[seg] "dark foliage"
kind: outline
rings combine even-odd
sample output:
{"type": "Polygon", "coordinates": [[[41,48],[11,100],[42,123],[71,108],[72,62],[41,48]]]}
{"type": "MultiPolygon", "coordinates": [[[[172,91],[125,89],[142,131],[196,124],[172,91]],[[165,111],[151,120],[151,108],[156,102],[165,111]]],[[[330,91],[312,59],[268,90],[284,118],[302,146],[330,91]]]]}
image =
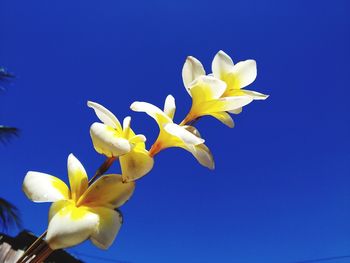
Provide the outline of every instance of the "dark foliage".
{"type": "Polygon", "coordinates": [[[17,128],[13,127],[11,127],[0,125],[0,141],[1,143],[5,143],[9,141],[12,137],[18,136],[19,130],[17,128]]]}
{"type": "Polygon", "coordinates": [[[14,75],[10,73],[6,70],[5,69],[5,68],[0,67],[0,80],[3,81],[9,80],[15,77],[14,75]]]}
{"type": "MultiPolygon", "coordinates": [[[[5,231],[12,226],[20,227],[21,223],[18,211],[16,207],[4,199],[0,197],[0,228],[5,231]]],[[[5,143],[14,136],[18,136],[18,130],[17,128],[0,125],[0,143],[5,143]]],[[[0,67],[0,90],[3,89],[2,84],[6,82],[11,80],[14,76],[3,68],[0,67]]]]}
{"type": "Polygon", "coordinates": [[[16,207],[4,199],[0,197],[0,226],[4,232],[5,231],[7,230],[11,227],[16,227],[20,228],[21,226],[21,221],[19,215],[19,213],[16,207]]]}

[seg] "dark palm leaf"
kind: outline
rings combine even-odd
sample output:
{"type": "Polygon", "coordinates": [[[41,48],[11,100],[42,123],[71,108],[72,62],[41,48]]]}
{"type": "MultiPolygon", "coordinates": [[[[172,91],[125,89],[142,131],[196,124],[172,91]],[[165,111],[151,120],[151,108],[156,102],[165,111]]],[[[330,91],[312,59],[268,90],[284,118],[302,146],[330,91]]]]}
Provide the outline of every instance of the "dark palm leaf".
{"type": "Polygon", "coordinates": [[[18,227],[19,229],[21,226],[21,221],[19,215],[19,213],[16,207],[4,199],[0,197],[0,227],[2,227],[2,229],[6,231],[9,227],[14,226],[18,227]]]}
{"type": "Polygon", "coordinates": [[[15,136],[18,136],[19,130],[17,128],[11,127],[0,125],[0,142],[5,143],[10,139],[15,136]]]}
{"type": "Polygon", "coordinates": [[[0,80],[8,80],[15,77],[15,76],[4,69],[5,68],[0,67],[0,80]]]}
{"type": "Polygon", "coordinates": [[[8,82],[15,77],[14,75],[10,73],[6,70],[4,68],[0,67],[0,91],[4,91],[5,89],[2,84],[4,84],[8,82]]]}
{"type": "MultiPolygon", "coordinates": [[[[0,125],[0,143],[4,143],[6,142],[14,136],[18,136],[18,130],[17,128],[0,125]]],[[[0,90],[3,90],[3,88],[1,85],[2,82],[6,82],[13,78],[14,78],[14,76],[2,67],[0,67],[0,90]]]]}
{"type": "MultiPolygon", "coordinates": [[[[21,223],[19,215],[19,213],[16,207],[4,199],[0,197],[0,227],[4,228],[3,229],[3,230],[7,230],[10,226],[13,226],[20,227],[21,223]]],[[[4,143],[6,142],[14,136],[18,136],[18,130],[17,128],[0,125],[0,142],[4,143]]],[[[13,75],[5,70],[5,69],[0,67],[0,91],[2,88],[1,83],[6,82],[15,77],[13,75]]]]}

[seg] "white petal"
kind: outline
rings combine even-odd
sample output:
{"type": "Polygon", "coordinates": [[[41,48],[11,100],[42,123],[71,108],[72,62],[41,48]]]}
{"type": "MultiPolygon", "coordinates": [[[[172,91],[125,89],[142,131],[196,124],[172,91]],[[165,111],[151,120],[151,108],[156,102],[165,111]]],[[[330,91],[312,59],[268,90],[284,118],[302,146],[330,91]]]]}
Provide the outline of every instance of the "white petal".
{"type": "Polygon", "coordinates": [[[258,92],[248,90],[244,90],[244,93],[250,96],[255,100],[264,100],[268,98],[269,96],[270,95],[266,95],[258,92]]]}
{"type": "Polygon", "coordinates": [[[220,50],[215,56],[212,62],[212,69],[214,76],[221,79],[224,76],[229,73],[233,71],[234,65],[233,61],[232,60],[224,51],[220,50]]]}
{"type": "Polygon", "coordinates": [[[95,149],[98,153],[106,155],[108,157],[117,157],[127,153],[131,150],[131,146],[129,141],[119,136],[122,136],[111,128],[101,123],[93,123],[90,129],[90,133],[93,143],[95,149]]]}
{"type": "Polygon", "coordinates": [[[144,135],[140,134],[136,135],[132,137],[129,139],[130,143],[135,144],[146,142],[146,137],[144,135]]]}
{"type": "Polygon", "coordinates": [[[105,124],[120,131],[121,131],[121,125],[119,121],[115,115],[107,109],[106,108],[99,104],[94,102],[88,101],[87,105],[94,110],[98,118],[105,124]]]}
{"type": "Polygon", "coordinates": [[[254,100],[249,96],[236,96],[232,97],[226,97],[211,101],[206,102],[203,107],[203,112],[214,113],[216,112],[229,111],[235,110],[247,105],[248,104],[254,100]]]}
{"type": "Polygon", "coordinates": [[[240,108],[233,110],[228,111],[229,113],[236,114],[240,114],[241,113],[243,108],[241,106],[240,108]]]}
{"type": "Polygon", "coordinates": [[[173,119],[175,113],[176,107],[175,100],[173,96],[172,95],[168,95],[166,98],[164,106],[164,113],[171,119],[173,119]]]}
{"type": "Polygon", "coordinates": [[[216,112],[218,113],[213,113],[210,115],[216,118],[229,127],[232,128],[234,127],[234,122],[230,115],[226,112],[216,112]]]}
{"type": "Polygon", "coordinates": [[[46,174],[38,172],[33,172],[31,171],[26,174],[23,184],[23,190],[27,197],[31,200],[35,202],[54,202],[59,200],[68,199],[69,197],[69,190],[66,184],[62,181],[56,177],[46,174]]]}
{"type": "Polygon", "coordinates": [[[215,166],[212,154],[207,146],[203,144],[199,144],[201,145],[193,146],[189,147],[188,150],[190,151],[200,164],[210,169],[214,169],[215,166]]]}
{"type": "Polygon", "coordinates": [[[195,135],[196,136],[201,138],[200,131],[199,133],[198,129],[193,126],[187,125],[183,125],[185,126],[181,126],[183,127],[188,131],[195,135]]]}
{"type": "Polygon", "coordinates": [[[131,118],[132,117],[128,116],[124,118],[123,123],[123,130],[130,129],[131,118]]]}
{"type": "Polygon", "coordinates": [[[98,247],[102,249],[108,249],[112,244],[121,226],[123,221],[122,216],[120,212],[108,208],[100,207],[97,207],[90,209],[99,216],[99,222],[97,227],[95,231],[91,234],[90,240],[98,247]]]}
{"type": "MultiPolygon", "coordinates": [[[[185,149],[192,153],[193,155],[197,160],[200,164],[210,169],[214,169],[214,162],[212,154],[209,149],[205,144],[200,144],[195,146],[191,145],[187,145],[184,149],[185,149]]],[[[201,137],[199,132],[195,127],[191,126],[184,126],[184,128],[193,134],[199,137],[201,137]]]]}
{"type": "Polygon", "coordinates": [[[142,102],[136,101],[131,104],[130,109],[137,112],[144,112],[146,113],[153,118],[156,118],[156,115],[159,114],[163,114],[165,115],[163,111],[156,106],[152,104],[146,102],[142,102]]]}
{"type": "Polygon", "coordinates": [[[205,71],[203,66],[200,61],[195,58],[191,56],[188,56],[186,60],[183,67],[182,72],[182,76],[184,85],[186,89],[189,93],[191,95],[189,91],[190,87],[190,83],[192,82],[200,76],[205,75],[205,71]]]}
{"type": "Polygon", "coordinates": [[[160,127],[160,128],[165,124],[169,122],[172,122],[172,119],[162,111],[162,110],[155,106],[149,103],[145,102],[139,102],[137,101],[133,103],[130,105],[131,110],[138,112],[144,112],[154,119],[155,119],[158,124],[160,127]]]}
{"type": "Polygon", "coordinates": [[[198,103],[202,101],[210,100],[220,98],[225,91],[227,86],[225,82],[221,80],[211,76],[202,76],[198,78],[192,83],[191,84],[191,89],[190,91],[193,99],[193,103],[198,103]]]}
{"type": "Polygon", "coordinates": [[[204,141],[203,139],[196,136],[190,132],[188,131],[183,127],[173,123],[169,123],[164,126],[164,130],[170,134],[179,138],[187,145],[196,145],[204,143],[204,141]]]}
{"type": "Polygon", "coordinates": [[[130,126],[131,122],[131,118],[132,117],[128,116],[124,118],[123,123],[123,137],[125,138],[129,138],[131,130],[130,126]]]}
{"type": "Polygon", "coordinates": [[[90,212],[88,208],[84,207],[75,207],[74,203],[62,203],[62,200],[53,204],[50,210],[51,219],[49,223],[48,230],[46,237],[46,240],[50,247],[55,250],[56,249],[65,248],[77,245],[87,239],[95,230],[98,225],[99,221],[99,217],[97,214],[90,212]]]}
{"type": "Polygon", "coordinates": [[[240,87],[243,88],[247,86],[253,82],[256,78],[257,74],[257,69],[255,60],[246,60],[240,62],[235,65],[233,70],[232,73],[239,79],[240,87]]]}
{"type": "Polygon", "coordinates": [[[70,184],[71,192],[71,199],[75,200],[77,201],[81,195],[85,192],[88,187],[88,179],[87,174],[83,166],[77,158],[72,154],[71,153],[68,157],[67,168],[68,166],[68,175],[70,184]]]}

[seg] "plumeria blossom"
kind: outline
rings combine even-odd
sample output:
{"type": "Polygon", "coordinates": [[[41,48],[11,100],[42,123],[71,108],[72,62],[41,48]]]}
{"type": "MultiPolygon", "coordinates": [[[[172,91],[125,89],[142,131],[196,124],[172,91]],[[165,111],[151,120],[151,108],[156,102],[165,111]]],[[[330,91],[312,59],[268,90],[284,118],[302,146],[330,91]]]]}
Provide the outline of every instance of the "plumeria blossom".
{"type": "Polygon", "coordinates": [[[212,65],[213,74],[207,76],[203,66],[199,60],[191,56],[187,58],[182,71],[183,82],[186,89],[192,98],[192,107],[184,122],[190,121],[204,115],[211,115],[230,127],[234,127],[234,122],[228,112],[237,114],[241,112],[243,106],[249,104],[252,100],[261,99],[265,99],[269,96],[257,92],[241,89],[253,82],[256,77],[256,64],[254,60],[248,60],[240,62],[234,65],[230,57],[222,51],[219,51],[214,58],[212,65]]]}
{"type": "Polygon", "coordinates": [[[90,129],[90,132],[94,147],[97,152],[105,155],[108,157],[119,157],[122,171],[123,181],[132,181],[137,179],[148,173],[152,169],[154,161],[145,147],[145,143],[146,139],[144,135],[136,135],[130,126],[131,118],[127,116],[123,121],[123,127],[120,123],[116,116],[103,106],[97,103],[89,101],[87,105],[93,109],[97,116],[103,123],[93,123],[90,129]]]}
{"type": "Polygon", "coordinates": [[[225,97],[246,95],[250,96],[255,100],[265,100],[269,96],[258,92],[242,89],[251,84],[251,83],[255,81],[257,73],[256,61],[251,59],[239,62],[236,64],[234,64],[231,58],[224,51],[220,50],[215,56],[212,62],[212,68],[213,76],[225,82],[227,85],[226,89],[223,95],[225,97]]]}
{"type": "Polygon", "coordinates": [[[190,111],[181,124],[188,123],[201,117],[207,115],[212,116],[222,122],[229,127],[233,127],[234,123],[227,111],[233,111],[239,109],[244,106],[248,104],[252,101],[252,98],[248,96],[222,97],[226,89],[226,84],[222,81],[211,76],[206,76],[202,75],[195,79],[188,87],[189,92],[192,98],[192,105],[190,111]]]}
{"type": "Polygon", "coordinates": [[[123,183],[121,175],[115,174],[104,175],[95,181],[92,185],[88,186],[88,178],[84,168],[77,158],[71,153],[68,158],[68,173],[70,188],[62,181],[56,177],[43,173],[29,171],[25,177],[23,184],[23,190],[29,199],[35,202],[53,202],[49,212],[49,223],[46,237],[46,241],[52,249],[57,249],[69,247],[76,245],[89,238],[98,248],[106,249],[112,244],[122,224],[122,216],[116,209],[125,203],[131,196],[135,187],[135,182],[123,183]]]}
{"type": "Polygon", "coordinates": [[[173,122],[173,118],[176,110],[175,100],[172,95],[168,95],[165,102],[163,111],[157,107],[147,102],[134,102],[130,107],[133,111],[140,112],[144,112],[154,119],[158,124],[160,131],[157,139],[150,151],[151,156],[153,156],[162,150],[171,147],[179,147],[188,151],[204,166],[213,169],[214,167],[214,163],[212,155],[210,151],[204,143],[205,142],[200,136],[199,132],[194,127],[186,125],[178,125],[173,122]]]}
{"type": "Polygon", "coordinates": [[[242,95],[244,96],[225,97],[223,96],[226,90],[227,86],[225,82],[213,76],[206,76],[205,71],[201,63],[195,57],[188,57],[184,65],[182,72],[184,86],[192,98],[192,105],[190,111],[183,121],[182,124],[190,122],[202,116],[208,115],[212,116],[230,127],[234,127],[234,123],[231,117],[227,112],[231,111],[235,111],[250,103],[253,99],[249,96],[242,95]]]}

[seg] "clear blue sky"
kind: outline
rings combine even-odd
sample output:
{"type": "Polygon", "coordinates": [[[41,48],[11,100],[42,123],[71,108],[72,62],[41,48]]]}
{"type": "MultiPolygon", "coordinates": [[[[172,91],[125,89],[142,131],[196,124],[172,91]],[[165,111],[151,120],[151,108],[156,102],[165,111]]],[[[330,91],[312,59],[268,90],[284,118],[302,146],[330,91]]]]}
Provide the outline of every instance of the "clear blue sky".
{"type": "MultiPolygon", "coordinates": [[[[347,0],[323,1],[280,0],[262,1],[241,0],[191,1],[67,1],[32,1],[2,0],[0,6],[0,64],[18,76],[0,97],[0,123],[20,127],[21,137],[0,148],[1,181],[0,195],[13,202],[21,211],[25,227],[38,235],[46,229],[49,205],[31,203],[21,191],[22,181],[27,170],[46,172],[67,180],[66,160],[69,153],[75,153],[91,176],[104,159],[93,150],[88,127],[97,120],[92,110],[86,107],[86,100],[94,100],[111,109],[120,119],[131,114],[135,131],[147,135],[150,145],[158,131],[155,123],[144,114],[131,112],[128,107],[135,99],[162,105],[167,94],[175,95],[178,108],[175,119],[180,121],[190,106],[190,98],[182,86],[181,69],[186,56],[193,55],[202,61],[209,70],[212,57],[222,48],[236,61],[252,58],[258,63],[258,78],[250,88],[271,95],[267,101],[251,103],[236,119],[236,128],[230,129],[211,118],[202,119],[197,125],[215,156],[216,168],[213,172],[200,166],[188,152],[172,148],[158,155],[153,171],[139,182],[133,198],[122,208],[125,222],[115,243],[107,252],[101,251],[87,242],[72,250],[135,263],[150,262],[188,262],[287,263],[309,259],[350,254],[350,86],[350,4],[347,0]]],[[[89,263],[100,261],[85,258],[89,263]]],[[[333,262],[345,263],[349,260],[333,262]]]]}

